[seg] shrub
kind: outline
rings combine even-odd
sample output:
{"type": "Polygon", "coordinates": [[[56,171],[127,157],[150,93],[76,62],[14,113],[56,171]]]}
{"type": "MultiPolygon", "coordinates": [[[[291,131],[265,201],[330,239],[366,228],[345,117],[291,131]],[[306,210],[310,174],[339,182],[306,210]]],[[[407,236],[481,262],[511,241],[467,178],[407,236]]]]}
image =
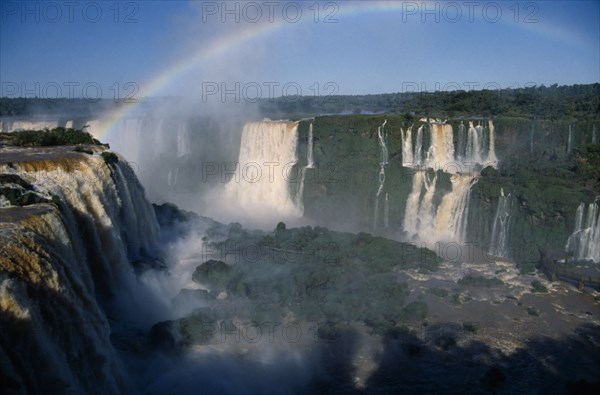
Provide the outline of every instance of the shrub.
{"type": "Polygon", "coordinates": [[[37,146],[49,146],[72,145],[84,144],[97,145],[102,145],[99,141],[94,139],[89,133],[81,130],[70,128],[57,127],[52,129],[34,130],[27,130],[14,132],[10,134],[9,144],[16,146],[28,146],[32,147],[37,146]]]}
{"type": "Polygon", "coordinates": [[[539,316],[539,312],[538,311],[535,307],[531,306],[530,305],[527,309],[527,313],[530,315],[535,316],[539,316]]]}
{"type": "Polygon", "coordinates": [[[488,288],[500,286],[504,284],[503,281],[495,277],[489,279],[484,277],[467,275],[458,281],[458,284],[465,286],[482,286],[488,288]]]}
{"type": "Polygon", "coordinates": [[[208,260],[208,261],[197,267],[192,276],[193,281],[200,283],[206,283],[210,285],[223,285],[230,277],[232,270],[230,266],[223,262],[218,260],[208,260]]]}
{"type": "Polygon", "coordinates": [[[538,280],[534,280],[531,282],[532,288],[532,292],[545,293],[549,292],[548,291],[548,289],[538,280]]]}
{"type": "Polygon", "coordinates": [[[426,291],[429,293],[439,297],[442,298],[446,297],[449,293],[447,289],[436,287],[432,287],[434,288],[430,288],[426,291]]]}
{"type": "Polygon", "coordinates": [[[112,165],[118,163],[119,159],[117,155],[115,153],[106,151],[108,152],[102,152],[101,155],[107,165],[112,165]]]}

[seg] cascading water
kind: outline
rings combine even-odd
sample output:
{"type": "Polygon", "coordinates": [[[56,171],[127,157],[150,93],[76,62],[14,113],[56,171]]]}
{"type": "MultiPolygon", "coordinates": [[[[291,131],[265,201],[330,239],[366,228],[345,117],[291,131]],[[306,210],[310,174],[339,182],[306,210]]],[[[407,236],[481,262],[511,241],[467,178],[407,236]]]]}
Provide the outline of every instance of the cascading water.
{"type": "Polygon", "coordinates": [[[385,168],[388,164],[388,151],[386,143],[385,133],[384,128],[388,120],[384,120],[383,124],[378,128],[378,140],[381,150],[381,160],[378,175],[378,181],[379,185],[376,193],[374,215],[373,228],[376,229],[378,225],[379,207],[379,198],[383,190],[385,182],[385,168]]]}
{"type": "Polygon", "coordinates": [[[423,125],[421,125],[417,130],[417,135],[414,149],[413,164],[418,165],[422,164],[422,157],[423,135],[423,125]]]}
{"type": "Polygon", "coordinates": [[[425,230],[425,234],[432,235],[432,240],[453,241],[461,243],[466,242],[466,237],[468,214],[469,202],[471,187],[478,180],[469,175],[455,174],[451,176],[452,190],[443,197],[442,201],[437,209],[433,229],[425,230]]]}
{"type": "Polygon", "coordinates": [[[301,179],[301,173],[295,176],[292,171],[297,161],[297,134],[298,122],[280,121],[264,121],[248,123],[243,128],[238,162],[232,178],[225,186],[225,191],[232,203],[237,204],[249,212],[260,211],[268,212],[274,211],[281,215],[295,217],[302,215],[302,209],[291,192],[291,185],[299,183],[294,190],[299,194],[300,187],[303,183],[301,179]]]}
{"type": "Polygon", "coordinates": [[[402,149],[402,158],[403,166],[409,167],[414,164],[413,152],[412,135],[412,125],[406,129],[408,130],[401,129],[402,149]]]}
{"type": "Polygon", "coordinates": [[[488,249],[488,254],[494,256],[509,258],[508,234],[509,234],[511,216],[512,206],[512,197],[510,192],[506,197],[502,188],[501,189],[497,209],[492,228],[492,234],[489,248],[488,249]]]}
{"type": "Polygon", "coordinates": [[[586,205],[582,202],[578,207],[576,213],[576,222],[574,231],[568,239],[565,249],[567,252],[572,253],[574,258],[578,260],[592,260],[595,262],[600,262],[600,203],[597,201],[588,205],[586,210],[586,205]]]}
{"type": "Polygon", "coordinates": [[[488,120],[489,139],[488,154],[488,164],[494,166],[492,167],[496,167],[497,165],[498,160],[495,151],[495,129],[492,120],[488,120]]]}
{"type": "Polygon", "coordinates": [[[313,123],[311,122],[309,126],[308,142],[307,153],[307,164],[306,168],[314,168],[314,163],[313,152],[314,144],[313,127],[313,123]]]}
{"type": "Polygon", "coordinates": [[[414,146],[412,144],[412,137],[408,130],[402,133],[402,153],[404,166],[415,168],[412,190],[408,197],[405,209],[404,230],[412,237],[431,242],[440,241],[453,241],[463,243],[467,241],[467,226],[471,186],[477,182],[478,172],[468,169],[471,164],[497,166],[498,160],[495,153],[494,134],[494,126],[492,120],[488,121],[489,133],[480,125],[475,126],[470,122],[464,141],[464,157],[460,142],[460,133],[465,134],[464,125],[459,130],[459,148],[455,150],[452,126],[443,122],[428,119],[431,138],[425,161],[421,160],[423,125],[418,128],[414,146]],[[446,192],[437,206],[434,201],[438,179],[437,174],[425,169],[441,170],[450,174],[451,190],[446,192]]]}
{"type": "Polygon", "coordinates": [[[465,160],[469,162],[482,163],[482,152],[483,128],[479,125],[475,127],[472,122],[469,122],[468,135],[466,151],[466,156],[465,160]]]}
{"type": "Polygon", "coordinates": [[[458,135],[458,139],[457,156],[460,161],[464,161],[464,160],[466,153],[466,133],[464,124],[461,120],[461,123],[459,124],[458,135]]]}
{"type": "Polygon", "coordinates": [[[569,129],[567,145],[567,152],[569,155],[572,151],[572,127],[573,126],[569,125],[569,129]]]}
{"type": "Polygon", "coordinates": [[[597,134],[596,125],[593,126],[592,140],[592,144],[597,144],[597,134]]]}
{"type": "Polygon", "coordinates": [[[4,207],[0,226],[0,262],[3,272],[0,276],[0,304],[5,318],[11,323],[0,335],[0,364],[17,384],[31,393],[61,392],[65,389],[74,393],[128,393],[125,375],[110,341],[111,328],[99,301],[109,305],[121,298],[130,302],[137,300],[144,306],[151,300],[138,300],[134,291],[136,280],[130,262],[144,257],[153,247],[158,235],[158,226],[153,209],[145,198],[143,190],[132,170],[122,158],[108,166],[100,155],[75,154],[67,148],[38,149],[32,160],[31,148],[15,156],[22,160],[0,165],[0,172],[20,178],[33,186],[33,194],[56,204],[36,204],[24,207],[4,207]]]}
{"type": "Polygon", "coordinates": [[[435,209],[433,205],[433,199],[435,192],[435,185],[437,181],[437,174],[433,174],[422,170],[417,170],[414,175],[412,191],[408,197],[405,212],[404,230],[413,235],[425,235],[426,231],[430,231],[433,227],[435,213],[435,209]]]}
{"type": "Polygon", "coordinates": [[[305,177],[307,169],[311,169],[314,168],[313,147],[313,123],[311,122],[309,126],[309,131],[307,149],[307,165],[301,169],[301,176],[299,184],[298,191],[296,195],[295,201],[301,215],[303,214],[304,210],[304,189],[305,177]]]}
{"type": "Polygon", "coordinates": [[[458,138],[458,146],[455,150],[453,130],[450,124],[431,120],[431,123],[419,126],[413,143],[412,126],[405,131],[401,129],[402,151],[402,158],[403,166],[415,168],[423,167],[436,169],[440,168],[450,173],[461,172],[464,166],[456,167],[460,165],[475,164],[482,166],[488,165],[496,167],[498,161],[495,151],[495,135],[493,122],[488,119],[488,131],[480,125],[474,126],[471,120],[465,137],[464,124],[459,125],[458,138]],[[426,125],[430,135],[430,144],[426,151],[426,157],[423,161],[423,133],[426,125]],[[463,145],[460,140],[465,140],[463,145]],[[485,155],[487,149],[487,158],[485,155]]]}
{"type": "Polygon", "coordinates": [[[426,167],[431,168],[443,168],[455,161],[454,154],[453,134],[451,125],[436,122],[429,124],[431,133],[431,144],[427,152],[426,167]]]}

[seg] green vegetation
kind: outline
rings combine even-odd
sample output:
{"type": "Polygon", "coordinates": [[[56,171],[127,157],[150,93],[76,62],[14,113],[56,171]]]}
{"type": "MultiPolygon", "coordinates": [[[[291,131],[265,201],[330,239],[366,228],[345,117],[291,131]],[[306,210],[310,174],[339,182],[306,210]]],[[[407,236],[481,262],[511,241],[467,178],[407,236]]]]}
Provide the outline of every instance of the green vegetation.
{"type": "Polygon", "coordinates": [[[539,316],[539,312],[538,309],[532,306],[528,306],[530,307],[527,307],[527,313],[530,315],[535,316],[539,316]]]}
{"type": "MultiPolygon", "coordinates": [[[[207,250],[226,251],[228,263],[217,259],[210,259],[198,267],[193,275],[193,280],[209,288],[214,295],[224,292],[228,295],[226,301],[215,300],[209,314],[204,310],[200,317],[190,316],[176,322],[178,330],[193,331],[200,326],[227,320],[259,326],[274,322],[281,322],[292,315],[296,321],[319,323],[319,335],[326,339],[335,339],[342,322],[364,322],[374,333],[391,334],[398,332],[402,322],[421,320],[427,316],[427,304],[420,300],[411,300],[406,284],[399,282],[394,270],[412,268],[428,272],[436,270],[440,259],[431,251],[364,233],[356,234],[336,232],[320,227],[287,228],[280,222],[274,232],[268,234],[258,231],[248,231],[236,224],[212,230],[214,234],[225,233],[227,239],[216,243],[208,243],[207,250]]],[[[186,336],[193,342],[200,341],[193,336],[186,336]]]]}
{"type": "Polygon", "coordinates": [[[80,130],[69,128],[57,127],[52,129],[34,130],[27,130],[8,133],[2,133],[0,137],[9,145],[27,147],[51,146],[72,145],[86,144],[93,145],[102,145],[99,141],[95,139],[87,132],[80,130]]]}
{"type": "Polygon", "coordinates": [[[463,304],[462,303],[460,298],[460,294],[453,294],[451,298],[451,300],[452,304],[457,305],[463,304]]]}
{"type": "Polygon", "coordinates": [[[555,84],[547,87],[543,85],[514,89],[432,92],[413,92],[367,95],[343,96],[300,97],[295,100],[285,97],[261,100],[259,104],[262,113],[266,116],[278,118],[294,116],[299,118],[323,114],[358,114],[362,112],[379,113],[416,113],[442,118],[473,115],[490,116],[502,115],[514,117],[556,119],[561,118],[584,118],[593,115],[597,116],[600,105],[600,83],[583,85],[561,86],[555,84]]]}
{"type": "Polygon", "coordinates": [[[488,288],[501,286],[505,283],[501,280],[496,277],[491,278],[487,278],[479,276],[474,276],[468,275],[458,280],[458,284],[465,286],[469,286],[484,287],[488,288]]]}
{"type": "Polygon", "coordinates": [[[77,114],[76,118],[89,119],[95,114],[116,109],[120,104],[111,99],[100,99],[96,100],[68,98],[58,98],[54,99],[46,98],[16,98],[0,97],[0,116],[4,117],[11,116],[26,117],[46,115],[61,115],[67,112],[71,114],[77,114]]]}
{"type": "Polygon", "coordinates": [[[427,292],[441,298],[445,298],[449,293],[447,289],[436,287],[431,288],[427,289],[427,292]]]}
{"type": "Polygon", "coordinates": [[[532,292],[543,293],[547,293],[548,291],[548,289],[538,280],[534,280],[531,282],[532,288],[532,292]]]}
{"type": "Polygon", "coordinates": [[[102,152],[101,155],[104,160],[106,164],[110,166],[115,164],[119,162],[119,160],[118,155],[112,152],[102,152]]]}
{"type": "Polygon", "coordinates": [[[224,262],[216,260],[208,260],[208,261],[197,267],[192,276],[193,281],[200,283],[206,283],[214,285],[222,285],[231,278],[232,268],[224,262]]]}
{"type": "Polygon", "coordinates": [[[85,153],[89,155],[93,155],[93,151],[84,147],[80,146],[78,146],[73,149],[74,152],[78,152],[85,153]]]}
{"type": "Polygon", "coordinates": [[[463,323],[463,328],[468,331],[472,333],[477,333],[478,328],[477,324],[473,323],[465,322],[467,323],[463,323]]]}

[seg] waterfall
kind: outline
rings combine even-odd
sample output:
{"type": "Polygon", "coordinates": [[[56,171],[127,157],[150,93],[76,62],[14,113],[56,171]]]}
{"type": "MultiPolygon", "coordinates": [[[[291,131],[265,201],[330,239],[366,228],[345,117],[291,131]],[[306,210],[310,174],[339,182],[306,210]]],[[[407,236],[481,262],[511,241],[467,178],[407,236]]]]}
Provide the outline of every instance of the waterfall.
{"type": "Polygon", "coordinates": [[[379,185],[376,194],[375,200],[374,217],[373,228],[376,229],[378,224],[379,206],[379,197],[383,190],[385,182],[385,166],[388,165],[388,151],[386,143],[385,133],[384,128],[388,120],[384,120],[383,124],[378,128],[377,132],[378,136],[378,140],[381,150],[381,160],[379,168],[378,177],[378,181],[379,185]]]}
{"type": "Polygon", "coordinates": [[[459,123],[458,138],[457,157],[460,161],[464,161],[464,160],[466,153],[466,142],[465,127],[463,122],[461,121],[460,125],[459,123]]]}
{"type": "Polygon", "coordinates": [[[433,199],[435,192],[435,185],[437,181],[437,174],[433,174],[423,170],[416,170],[413,179],[412,190],[407,199],[405,210],[404,230],[411,235],[424,235],[433,228],[435,209],[433,206],[433,199]]]}
{"type": "Polygon", "coordinates": [[[423,178],[426,172],[420,171],[416,171],[413,177],[413,183],[411,192],[407,199],[404,218],[404,230],[411,235],[414,235],[418,233],[419,225],[419,220],[418,213],[420,205],[421,191],[422,193],[423,178]]]}
{"type": "Polygon", "coordinates": [[[445,166],[454,162],[454,149],[452,125],[435,122],[430,124],[431,138],[431,144],[427,152],[426,167],[433,168],[439,167],[444,168],[445,166]]]}
{"type": "Polygon", "coordinates": [[[427,242],[448,241],[463,243],[467,241],[467,228],[471,187],[477,182],[478,173],[463,170],[472,164],[497,166],[498,160],[495,151],[495,134],[493,121],[489,120],[487,130],[480,124],[476,126],[470,120],[467,128],[461,122],[458,132],[458,147],[454,148],[454,138],[452,126],[439,120],[423,119],[429,124],[430,144],[427,149],[425,161],[422,160],[423,124],[418,129],[414,145],[412,145],[412,136],[410,128],[402,132],[402,144],[403,166],[416,168],[412,188],[406,203],[403,228],[412,237],[416,237],[427,242]],[[450,174],[451,190],[446,192],[441,197],[441,201],[432,199],[438,195],[436,190],[438,178],[437,173],[432,173],[420,167],[423,166],[430,169],[440,169],[450,174]]]}
{"type": "Polygon", "coordinates": [[[454,133],[451,125],[438,120],[424,119],[428,123],[419,126],[413,144],[412,126],[405,130],[401,129],[402,155],[402,166],[416,168],[423,167],[443,170],[450,173],[454,173],[464,171],[466,165],[472,164],[497,166],[498,161],[495,151],[495,138],[493,121],[488,120],[489,132],[485,134],[486,130],[480,125],[474,126],[470,120],[467,132],[463,123],[459,125],[456,149],[454,143],[454,133]],[[426,150],[425,160],[423,160],[423,132],[426,124],[430,135],[430,142],[426,150]],[[484,155],[487,149],[487,157],[484,155]]]}
{"type": "MultiPolygon", "coordinates": [[[[59,385],[74,393],[130,393],[124,373],[110,340],[111,328],[98,300],[108,304],[116,299],[130,301],[136,297],[132,287],[136,281],[130,262],[140,259],[153,250],[158,234],[158,226],[153,209],[146,199],[144,192],[133,171],[120,156],[117,163],[107,165],[101,156],[74,153],[60,148],[38,149],[35,159],[0,165],[0,172],[17,175],[35,187],[32,193],[56,203],[3,208],[0,237],[0,302],[7,325],[0,335],[0,364],[15,382],[32,394],[49,392],[48,384],[59,385]]],[[[18,155],[26,160],[34,149],[29,148],[18,155]]],[[[144,299],[143,304],[152,302],[144,299]]]]}
{"type": "Polygon", "coordinates": [[[597,201],[586,206],[583,202],[579,205],[576,211],[576,221],[574,231],[569,237],[565,249],[567,252],[572,253],[574,258],[580,260],[592,260],[595,262],[600,262],[600,203],[597,201]]]}
{"type": "Polygon", "coordinates": [[[307,169],[314,168],[313,149],[313,123],[311,122],[309,126],[308,144],[307,151],[307,164],[301,171],[301,176],[299,184],[298,191],[296,195],[295,202],[297,208],[301,216],[304,212],[304,187],[305,177],[307,169]]]}
{"type": "Polygon", "coordinates": [[[567,145],[567,152],[569,155],[572,151],[572,127],[573,126],[569,125],[569,129],[567,145]]]}
{"type": "Polygon", "coordinates": [[[593,126],[592,140],[592,144],[597,144],[597,134],[596,125],[593,126]]]}
{"type": "Polygon", "coordinates": [[[308,142],[307,153],[307,168],[314,168],[313,147],[314,143],[313,138],[313,123],[311,122],[309,126],[308,142]]]}
{"type": "Polygon", "coordinates": [[[261,211],[268,212],[274,211],[280,215],[297,217],[302,215],[302,208],[297,205],[299,196],[303,183],[301,170],[298,175],[293,173],[294,166],[297,162],[297,134],[298,122],[280,121],[248,122],[243,129],[238,162],[232,178],[225,186],[225,192],[231,201],[249,212],[261,211]],[[296,185],[296,197],[292,196],[291,185],[296,185]]]}
{"type": "Polygon", "coordinates": [[[482,163],[482,151],[483,129],[479,124],[475,127],[471,121],[469,123],[466,152],[465,160],[469,162],[482,163]]]}
{"type": "Polygon", "coordinates": [[[417,170],[414,176],[412,190],[408,197],[405,212],[404,230],[412,236],[416,235],[422,240],[432,243],[438,241],[452,241],[462,243],[466,242],[467,234],[467,226],[471,186],[478,180],[467,174],[451,174],[452,189],[443,196],[440,204],[436,207],[432,201],[436,193],[437,174],[432,175],[422,170],[417,170]]]}
{"type": "Polygon", "coordinates": [[[433,228],[430,234],[433,235],[433,240],[452,241],[463,243],[466,241],[466,237],[468,214],[469,202],[471,186],[477,180],[469,175],[452,174],[451,178],[452,186],[452,190],[443,197],[442,201],[437,209],[433,228]]]}
{"type": "Polygon", "coordinates": [[[495,129],[492,120],[488,120],[489,136],[488,160],[488,164],[492,166],[496,167],[498,160],[496,156],[495,149],[495,129]]]}
{"type": "Polygon", "coordinates": [[[413,165],[414,161],[413,156],[412,133],[412,125],[406,129],[408,130],[401,129],[402,151],[402,158],[403,166],[408,167],[413,165]]]}
{"type": "Polygon", "coordinates": [[[423,125],[421,125],[417,130],[417,135],[415,144],[414,149],[413,163],[416,165],[420,165],[422,161],[422,156],[423,134],[423,125]]]}
{"type": "Polygon", "coordinates": [[[501,188],[498,204],[492,228],[492,234],[488,250],[488,254],[494,256],[509,258],[508,234],[509,234],[512,205],[512,200],[511,193],[505,196],[503,189],[501,188]]]}

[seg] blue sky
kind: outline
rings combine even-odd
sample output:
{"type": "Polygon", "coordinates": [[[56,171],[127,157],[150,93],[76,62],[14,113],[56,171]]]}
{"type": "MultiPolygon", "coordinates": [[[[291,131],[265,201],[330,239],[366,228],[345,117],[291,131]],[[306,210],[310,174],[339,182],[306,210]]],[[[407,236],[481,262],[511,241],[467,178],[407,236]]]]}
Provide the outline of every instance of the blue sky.
{"type": "Polygon", "coordinates": [[[1,96],[77,97],[100,94],[104,97],[134,95],[200,94],[208,83],[229,89],[249,87],[243,94],[253,95],[255,85],[262,88],[262,97],[268,95],[269,85],[275,96],[299,90],[306,95],[385,93],[412,90],[480,89],[485,86],[505,88],[537,84],[567,84],[600,82],[600,1],[500,2],[347,2],[343,1],[277,2],[230,2],[170,1],[115,1],[77,2],[22,2],[1,0],[0,67],[1,96]],[[214,53],[210,52],[220,40],[226,42],[214,53]],[[298,8],[303,14],[296,18],[298,8]]]}

